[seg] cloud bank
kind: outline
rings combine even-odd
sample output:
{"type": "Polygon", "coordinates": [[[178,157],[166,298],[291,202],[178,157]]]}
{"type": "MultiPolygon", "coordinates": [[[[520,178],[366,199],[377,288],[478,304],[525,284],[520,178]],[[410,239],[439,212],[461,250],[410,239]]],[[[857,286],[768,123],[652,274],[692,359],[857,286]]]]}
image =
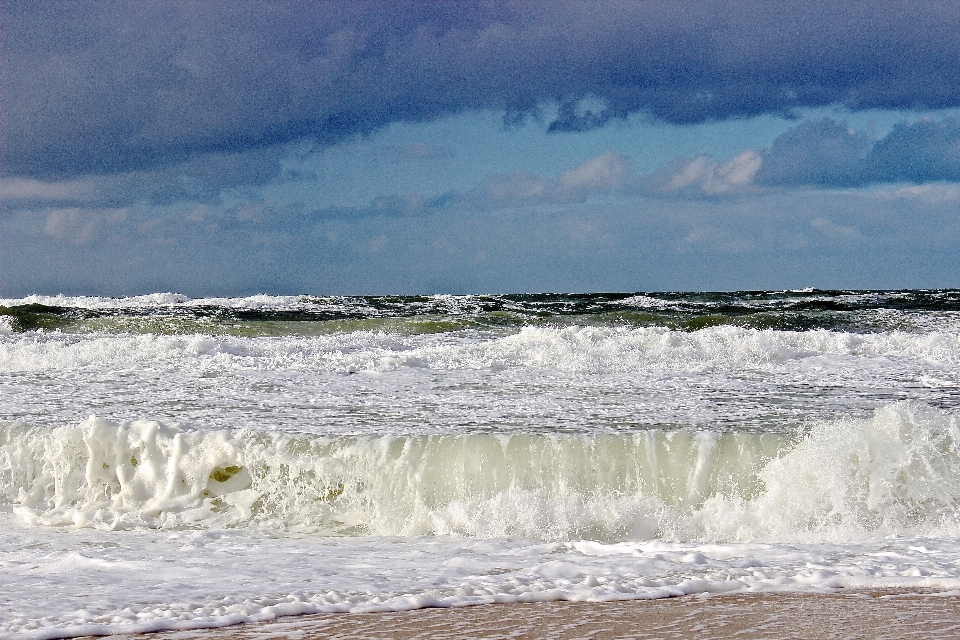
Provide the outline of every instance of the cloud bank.
{"type": "Polygon", "coordinates": [[[916,185],[960,181],[960,119],[948,117],[940,119],[925,119],[915,123],[900,123],[886,136],[877,138],[848,124],[828,118],[804,121],[776,138],[769,149],[745,151],[723,164],[706,155],[690,159],[680,158],[643,180],[645,191],[653,194],[696,197],[734,195],[755,192],[761,188],[820,187],[835,188],[856,188],[885,183],[912,183],[916,185]]]}
{"type": "MultiPolygon", "coordinates": [[[[952,3],[881,0],[787,3],[757,0],[650,2],[497,1],[469,3],[391,2],[224,3],[168,2],[3,3],[0,16],[3,32],[0,167],[7,176],[65,181],[77,176],[161,169],[208,153],[228,155],[304,138],[326,145],[397,122],[418,122],[469,110],[502,110],[512,121],[543,113],[544,105],[557,105],[549,130],[582,131],[634,113],[673,123],[692,123],[838,104],[853,109],[945,108],[960,106],[960,7],[952,3]]],[[[836,166],[834,173],[789,176],[768,162],[757,180],[838,183],[860,179],[859,169],[836,166]]],[[[824,130],[821,150],[790,147],[790,153],[826,153],[830,144],[847,145],[837,153],[854,154],[859,143],[824,130]]],[[[884,176],[881,162],[899,152],[895,135],[876,154],[875,176],[884,176]]],[[[917,171],[953,176],[952,170],[935,158],[917,171]]]]}
{"type": "Polygon", "coordinates": [[[814,185],[836,187],[859,187],[877,183],[894,182],[922,183],[940,181],[960,181],[960,120],[952,117],[939,120],[926,119],[914,124],[901,123],[882,139],[874,140],[866,133],[830,119],[807,121],[777,138],[765,154],[756,178],[758,184],[776,186],[814,185]]]}

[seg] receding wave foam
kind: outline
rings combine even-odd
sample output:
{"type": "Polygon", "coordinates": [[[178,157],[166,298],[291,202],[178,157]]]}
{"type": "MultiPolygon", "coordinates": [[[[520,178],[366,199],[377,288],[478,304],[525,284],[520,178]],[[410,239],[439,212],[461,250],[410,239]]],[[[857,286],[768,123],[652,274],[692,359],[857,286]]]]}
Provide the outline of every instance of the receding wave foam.
{"type": "Polygon", "coordinates": [[[575,539],[661,539],[675,541],[830,540],[849,541],[894,534],[925,535],[956,531],[960,516],[960,424],[955,416],[922,406],[900,403],[879,409],[871,419],[820,423],[796,441],[777,435],[658,431],[629,434],[562,435],[315,436],[184,429],[148,421],[119,424],[93,417],[76,426],[41,430],[11,424],[2,430],[2,492],[22,520],[30,524],[109,528],[266,526],[337,535],[451,535],[473,537],[515,537],[557,541],[575,539]]]}

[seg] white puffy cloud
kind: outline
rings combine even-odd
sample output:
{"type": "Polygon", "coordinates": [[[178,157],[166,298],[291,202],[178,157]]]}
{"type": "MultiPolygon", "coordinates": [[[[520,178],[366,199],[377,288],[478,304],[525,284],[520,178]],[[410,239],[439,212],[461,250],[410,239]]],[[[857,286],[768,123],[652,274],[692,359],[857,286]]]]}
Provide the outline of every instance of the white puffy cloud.
{"type": "Polygon", "coordinates": [[[619,189],[625,186],[630,174],[629,159],[624,155],[614,151],[609,151],[587,161],[575,168],[565,172],[559,177],[557,185],[560,190],[565,192],[584,191],[609,191],[619,189]]]}
{"type": "Polygon", "coordinates": [[[725,163],[719,163],[707,155],[702,155],[690,160],[679,160],[648,177],[645,181],[647,191],[662,195],[710,196],[729,195],[745,192],[753,188],[753,180],[763,162],[762,156],[754,150],[746,150],[725,163]]]}
{"type": "Polygon", "coordinates": [[[486,207],[511,206],[529,204],[581,202],[596,194],[610,193],[625,189],[631,185],[630,159],[618,152],[611,150],[587,160],[575,168],[566,171],[554,180],[526,171],[521,171],[489,177],[468,196],[454,199],[458,201],[465,200],[486,207]]]}

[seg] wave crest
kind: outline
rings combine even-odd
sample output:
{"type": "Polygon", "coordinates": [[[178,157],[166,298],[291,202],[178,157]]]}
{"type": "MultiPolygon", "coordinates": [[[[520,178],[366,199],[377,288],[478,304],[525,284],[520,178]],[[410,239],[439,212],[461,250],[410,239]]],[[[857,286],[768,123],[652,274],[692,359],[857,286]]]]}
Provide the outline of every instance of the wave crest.
{"type": "Polygon", "coordinates": [[[76,426],[42,430],[13,425],[0,431],[3,455],[2,494],[28,524],[112,528],[269,526],[334,535],[446,535],[542,539],[644,539],[733,541],[822,539],[855,540],[893,534],[917,535],[956,530],[960,517],[960,428],[956,417],[924,406],[900,403],[879,409],[871,419],[820,423],[798,440],[769,434],[654,431],[629,434],[561,435],[310,436],[246,431],[198,431],[146,421],[120,424],[93,417],[76,426]]]}

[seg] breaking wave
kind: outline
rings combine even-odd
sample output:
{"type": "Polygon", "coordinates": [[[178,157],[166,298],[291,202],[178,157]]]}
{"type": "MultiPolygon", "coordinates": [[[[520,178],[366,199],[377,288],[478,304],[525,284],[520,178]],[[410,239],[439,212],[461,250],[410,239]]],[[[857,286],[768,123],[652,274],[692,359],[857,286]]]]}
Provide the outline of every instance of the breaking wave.
{"type": "Polygon", "coordinates": [[[77,425],[43,429],[13,424],[0,429],[0,495],[27,524],[107,528],[183,528],[268,527],[330,535],[449,535],[471,537],[515,537],[554,541],[575,539],[700,541],[793,540],[824,539],[847,541],[890,535],[925,535],[957,531],[960,518],[960,426],[957,416],[920,405],[899,402],[879,409],[870,419],[823,422],[794,437],[770,434],[669,431],[582,435],[511,434],[319,436],[237,430],[205,431],[143,420],[122,424],[93,417],[77,425]]]}
{"type": "Polygon", "coordinates": [[[694,332],[680,332],[663,328],[559,327],[527,327],[507,335],[479,336],[458,334],[403,336],[377,331],[362,331],[324,336],[260,338],[142,335],[73,336],[54,333],[10,337],[0,343],[0,371],[48,371],[103,367],[118,368],[148,364],[151,368],[180,367],[271,370],[304,369],[335,372],[382,371],[409,365],[439,369],[483,369],[519,366],[599,373],[627,372],[666,368],[734,367],[801,360],[816,357],[858,357],[915,358],[936,364],[960,365],[960,333],[922,333],[858,334],[821,330],[802,332],[747,329],[729,326],[712,327],[694,332]]]}

